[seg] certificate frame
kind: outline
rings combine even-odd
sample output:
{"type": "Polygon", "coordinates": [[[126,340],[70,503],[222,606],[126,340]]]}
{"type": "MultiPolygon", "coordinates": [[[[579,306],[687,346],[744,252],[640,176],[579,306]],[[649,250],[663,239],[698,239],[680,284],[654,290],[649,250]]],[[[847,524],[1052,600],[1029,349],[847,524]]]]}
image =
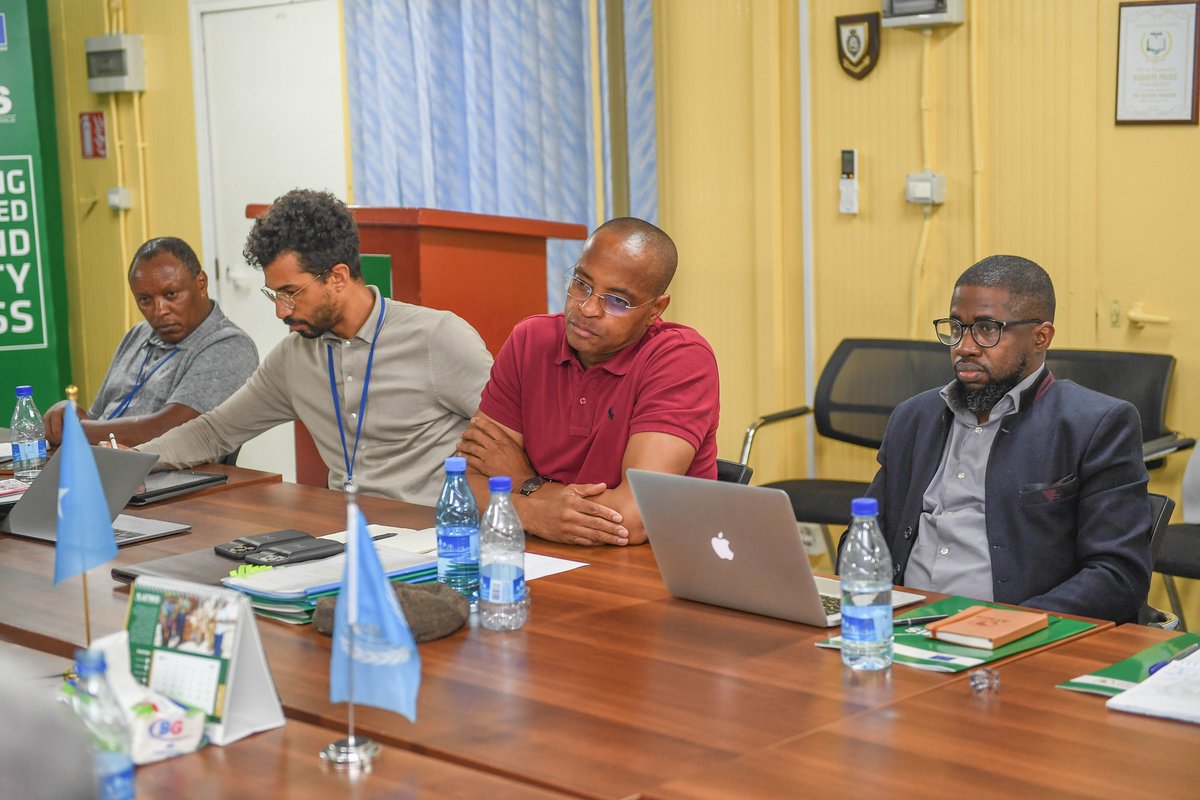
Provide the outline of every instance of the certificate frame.
{"type": "Polygon", "coordinates": [[[1196,124],[1200,123],[1200,37],[1200,0],[1159,0],[1155,2],[1123,3],[1119,5],[1115,124],[1196,124]]]}

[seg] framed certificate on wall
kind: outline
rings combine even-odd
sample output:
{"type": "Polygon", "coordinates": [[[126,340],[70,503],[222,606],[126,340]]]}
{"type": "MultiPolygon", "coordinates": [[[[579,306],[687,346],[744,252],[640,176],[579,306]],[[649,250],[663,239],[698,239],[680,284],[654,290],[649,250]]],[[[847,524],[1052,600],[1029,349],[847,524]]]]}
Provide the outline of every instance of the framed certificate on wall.
{"type": "Polygon", "coordinates": [[[1197,25],[1200,0],[1184,2],[1121,3],[1119,9],[1116,113],[1116,124],[1143,124],[1198,123],[1198,92],[1200,74],[1197,51],[1200,46],[1200,30],[1197,25]]]}

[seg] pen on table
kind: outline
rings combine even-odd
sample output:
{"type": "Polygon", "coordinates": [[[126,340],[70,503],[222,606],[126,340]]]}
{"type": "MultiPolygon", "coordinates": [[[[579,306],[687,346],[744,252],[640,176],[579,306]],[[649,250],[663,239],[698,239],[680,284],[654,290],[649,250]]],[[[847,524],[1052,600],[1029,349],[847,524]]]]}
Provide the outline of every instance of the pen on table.
{"type": "Polygon", "coordinates": [[[108,437],[110,448],[114,449],[118,449],[118,445],[113,432],[109,432],[108,437]]]}
{"type": "Polygon", "coordinates": [[[394,531],[378,534],[371,537],[372,541],[377,541],[397,536],[399,534],[394,531]]]}
{"type": "Polygon", "coordinates": [[[1164,667],[1170,662],[1184,659],[1198,650],[1200,650],[1200,643],[1193,643],[1177,653],[1170,658],[1156,663],[1149,667],[1148,671],[1148,675],[1152,675],[1164,667]]]}
{"type": "Polygon", "coordinates": [[[909,626],[922,625],[948,618],[951,614],[930,614],[930,615],[907,617],[909,618],[894,618],[894,626],[909,626]]]}

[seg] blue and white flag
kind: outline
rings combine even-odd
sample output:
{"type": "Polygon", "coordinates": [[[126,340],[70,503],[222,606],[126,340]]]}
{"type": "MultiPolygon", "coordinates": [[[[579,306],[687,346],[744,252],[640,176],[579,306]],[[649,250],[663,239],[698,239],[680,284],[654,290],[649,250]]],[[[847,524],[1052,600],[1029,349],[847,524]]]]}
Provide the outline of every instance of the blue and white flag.
{"type": "Polygon", "coordinates": [[[397,712],[415,722],[416,701],[420,683],[420,660],[415,641],[390,583],[384,573],[361,511],[354,504],[348,508],[345,569],[341,589],[336,606],[330,673],[330,702],[350,701],[352,686],[353,701],[397,712]]]}
{"type": "Polygon", "coordinates": [[[54,585],[115,558],[117,549],[109,511],[92,451],[79,422],[73,402],[68,402],[65,409],[61,450],[57,513],[57,534],[54,585]]]}

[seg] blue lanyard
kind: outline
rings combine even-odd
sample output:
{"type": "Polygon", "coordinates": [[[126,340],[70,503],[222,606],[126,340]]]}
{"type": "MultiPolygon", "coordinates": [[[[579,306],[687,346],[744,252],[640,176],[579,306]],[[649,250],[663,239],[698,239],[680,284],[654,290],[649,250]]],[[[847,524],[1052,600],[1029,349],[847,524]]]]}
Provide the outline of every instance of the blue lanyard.
{"type": "Polygon", "coordinates": [[[150,379],[159,368],[179,352],[178,348],[174,349],[154,366],[148,374],[142,377],[150,356],[155,348],[148,343],[146,354],[139,370],[137,378],[130,392],[126,395],[118,406],[106,419],[118,419],[124,415],[135,396],[150,379]]]}
{"type": "Polygon", "coordinates": [[[346,479],[343,486],[353,484],[353,472],[362,429],[366,414],[369,388],[375,348],[386,312],[386,300],[380,295],[381,309],[371,343],[366,369],[355,437],[353,454],[348,449],[339,398],[337,390],[333,359],[333,345],[327,343],[328,368],[332,398],[346,466],[346,479]]]}

